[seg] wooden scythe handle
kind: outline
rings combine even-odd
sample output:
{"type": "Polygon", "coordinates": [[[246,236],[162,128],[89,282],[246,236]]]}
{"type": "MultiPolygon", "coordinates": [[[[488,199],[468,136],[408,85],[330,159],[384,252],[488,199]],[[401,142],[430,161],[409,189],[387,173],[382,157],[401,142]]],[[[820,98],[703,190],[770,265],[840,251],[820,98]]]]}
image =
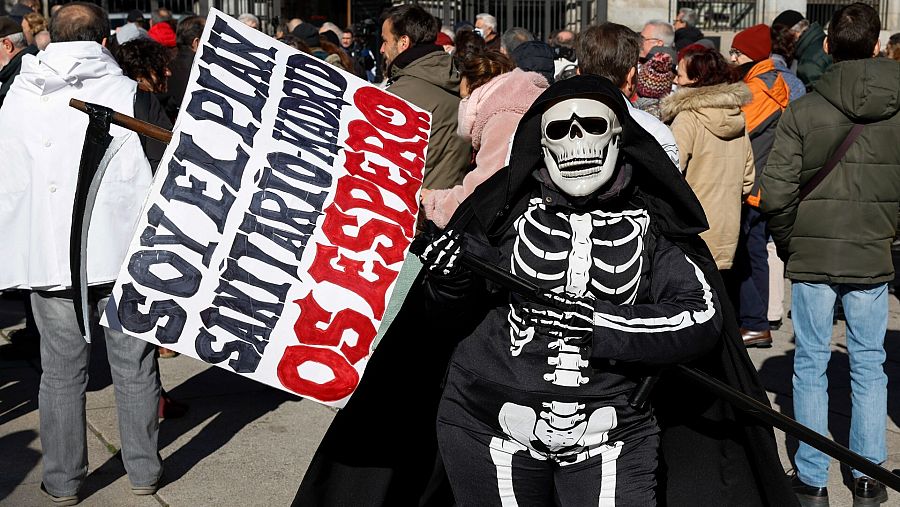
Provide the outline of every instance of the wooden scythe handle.
{"type": "MultiPolygon", "coordinates": [[[[114,112],[111,120],[113,124],[128,129],[152,139],[168,144],[171,140],[172,136],[172,132],[154,125],[117,112],[114,112]]],[[[72,98],[69,103],[70,107],[86,113],[87,111],[85,102],[72,98]]]]}

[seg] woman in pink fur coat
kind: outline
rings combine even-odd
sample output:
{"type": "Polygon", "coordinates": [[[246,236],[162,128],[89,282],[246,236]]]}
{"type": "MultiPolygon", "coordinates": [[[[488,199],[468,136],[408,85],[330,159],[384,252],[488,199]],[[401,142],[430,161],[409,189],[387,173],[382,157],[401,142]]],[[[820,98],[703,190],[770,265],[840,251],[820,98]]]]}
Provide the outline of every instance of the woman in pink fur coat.
{"type": "Polygon", "coordinates": [[[440,228],[445,227],[459,204],[472,193],[474,189],[506,164],[510,141],[522,116],[530,107],[535,100],[548,86],[546,79],[538,73],[521,71],[507,56],[494,52],[488,52],[468,57],[461,65],[461,94],[464,98],[459,105],[458,135],[471,140],[475,153],[475,168],[466,175],[461,185],[445,190],[422,190],[422,206],[428,219],[432,220],[440,228]]]}

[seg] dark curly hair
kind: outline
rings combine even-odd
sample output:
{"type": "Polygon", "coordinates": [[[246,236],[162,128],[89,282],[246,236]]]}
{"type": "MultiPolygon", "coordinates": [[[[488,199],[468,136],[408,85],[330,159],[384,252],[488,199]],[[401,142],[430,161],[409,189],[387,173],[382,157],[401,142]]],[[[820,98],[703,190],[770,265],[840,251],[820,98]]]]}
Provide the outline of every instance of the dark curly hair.
{"type": "Polygon", "coordinates": [[[696,81],[688,87],[700,87],[737,82],[739,77],[734,67],[729,64],[718,50],[709,48],[699,44],[693,44],[683,49],[678,55],[680,60],[684,62],[687,77],[696,81]]]}
{"type": "Polygon", "coordinates": [[[471,55],[460,63],[459,70],[461,77],[465,77],[467,81],[469,94],[495,77],[505,73],[510,72],[516,68],[515,63],[507,56],[495,51],[487,51],[482,53],[471,55]]]}
{"type": "Polygon", "coordinates": [[[781,24],[776,24],[771,27],[770,32],[771,32],[772,48],[771,53],[779,55],[785,59],[787,66],[790,66],[794,58],[794,53],[797,40],[796,36],[791,30],[791,28],[781,24]]]}
{"type": "Polygon", "coordinates": [[[168,82],[167,69],[172,56],[169,50],[157,42],[150,39],[135,39],[119,46],[115,54],[116,59],[126,76],[139,82],[143,79],[152,85],[152,93],[162,93],[168,90],[168,82]]]}
{"type": "Polygon", "coordinates": [[[279,40],[283,43],[306,54],[310,54],[310,48],[303,40],[296,36],[290,33],[285,33],[279,40]]]}
{"type": "Polygon", "coordinates": [[[458,69],[462,67],[462,62],[472,55],[483,53],[485,50],[485,42],[483,38],[472,30],[461,30],[456,34],[455,45],[455,49],[453,55],[453,59],[458,69]]]}

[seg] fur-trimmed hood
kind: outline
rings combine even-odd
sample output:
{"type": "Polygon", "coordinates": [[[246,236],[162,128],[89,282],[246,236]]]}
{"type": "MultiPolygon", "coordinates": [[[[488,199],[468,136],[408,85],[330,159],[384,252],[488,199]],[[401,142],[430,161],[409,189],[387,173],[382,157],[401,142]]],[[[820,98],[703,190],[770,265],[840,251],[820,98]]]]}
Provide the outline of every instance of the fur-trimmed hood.
{"type": "Polygon", "coordinates": [[[749,87],[743,82],[724,84],[695,88],[682,88],[662,100],[660,105],[662,121],[670,122],[680,113],[686,111],[693,111],[704,126],[717,137],[724,138],[732,138],[741,133],[745,127],[745,120],[741,111],[742,106],[752,101],[753,97],[749,87]]]}

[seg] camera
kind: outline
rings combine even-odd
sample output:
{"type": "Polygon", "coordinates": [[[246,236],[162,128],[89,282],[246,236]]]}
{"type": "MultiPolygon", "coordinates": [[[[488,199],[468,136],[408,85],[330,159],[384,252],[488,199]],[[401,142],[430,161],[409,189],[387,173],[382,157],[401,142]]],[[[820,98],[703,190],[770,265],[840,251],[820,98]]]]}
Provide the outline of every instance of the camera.
{"type": "Polygon", "coordinates": [[[555,59],[565,59],[574,62],[576,58],[574,49],[569,47],[557,46],[550,46],[553,51],[555,59]]]}
{"type": "Polygon", "coordinates": [[[377,24],[372,18],[368,18],[358,22],[353,25],[353,29],[355,36],[360,38],[364,40],[368,40],[368,39],[376,34],[376,28],[377,24]]]}

